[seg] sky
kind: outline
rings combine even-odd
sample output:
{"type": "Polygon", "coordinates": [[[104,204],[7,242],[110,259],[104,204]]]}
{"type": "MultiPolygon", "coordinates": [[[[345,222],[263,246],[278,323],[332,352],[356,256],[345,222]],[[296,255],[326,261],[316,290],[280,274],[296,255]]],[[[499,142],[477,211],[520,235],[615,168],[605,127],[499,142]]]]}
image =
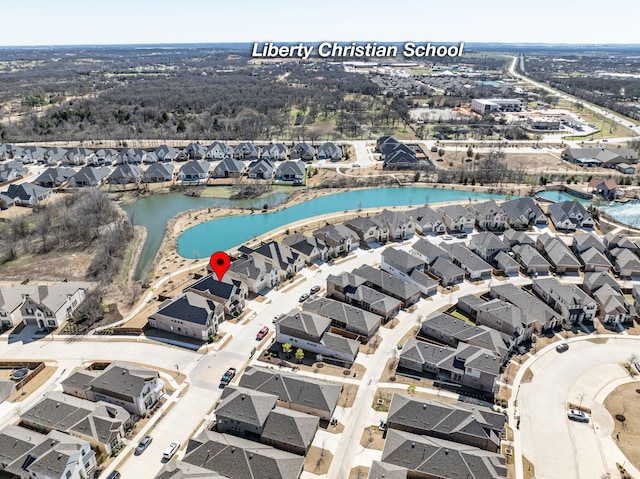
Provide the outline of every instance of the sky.
{"type": "Polygon", "coordinates": [[[582,0],[536,0],[524,3],[517,0],[366,0],[305,0],[66,0],[4,0],[0,46],[107,44],[199,43],[246,42],[311,42],[330,41],[381,42],[430,42],[571,43],[640,43],[640,31],[637,26],[640,3],[636,0],[582,0]]]}

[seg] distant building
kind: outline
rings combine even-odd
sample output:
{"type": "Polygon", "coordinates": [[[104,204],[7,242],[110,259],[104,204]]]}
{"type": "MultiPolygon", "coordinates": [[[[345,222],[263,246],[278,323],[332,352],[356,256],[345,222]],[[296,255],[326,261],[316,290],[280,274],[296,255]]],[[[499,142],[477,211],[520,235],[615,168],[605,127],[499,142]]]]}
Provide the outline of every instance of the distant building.
{"type": "Polygon", "coordinates": [[[490,99],[473,99],[471,103],[471,110],[476,113],[483,116],[488,114],[502,112],[512,112],[521,110],[521,99],[512,99],[492,98],[490,99]]]}

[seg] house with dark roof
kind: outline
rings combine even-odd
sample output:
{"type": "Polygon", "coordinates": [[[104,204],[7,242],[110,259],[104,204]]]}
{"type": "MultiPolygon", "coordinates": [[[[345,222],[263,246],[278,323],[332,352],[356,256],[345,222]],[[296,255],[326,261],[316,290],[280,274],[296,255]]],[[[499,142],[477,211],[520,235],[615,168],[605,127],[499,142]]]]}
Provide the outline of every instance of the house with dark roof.
{"type": "Polygon", "coordinates": [[[329,251],[328,246],[321,240],[313,236],[307,236],[301,233],[294,233],[283,238],[282,243],[287,246],[293,251],[299,254],[304,260],[306,264],[311,264],[317,262],[323,262],[327,260],[329,251]]]}
{"type": "Polygon", "coordinates": [[[404,467],[375,460],[371,464],[371,465],[367,479],[407,479],[408,470],[404,467]]]}
{"type": "Polygon", "coordinates": [[[597,271],[611,271],[612,265],[608,258],[594,247],[592,247],[578,254],[578,257],[583,266],[583,270],[586,272],[597,271]]]}
{"type": "Polygon", "coordinates": [[[503,202],[501,207],[506,216],[508,225],[517,230],[527,229],[531,226],[543,227],[547,225],[547,219],[542,210],[533,198],[527,197],[522,197],[503,202]]]}
{"type": "Polygon", "coordinates": [[[257,146],[252,143],[248,142],[240,142],[234,149],[233,154],[233,158],[240,160],[257,160],[259,157],[259,150],[257,146]]]}
{"type": "Polygon", "coordinates": [[[287,159],[289,151],[285,145],[281,143],[272,143],[261,148],[261,153],[259,157],[276,161],[283,161],[287,159]]]}
{"type": "Polygon", "coordinates": [[[536,321],[540,326],[540,330],[548,330],[562,324],[563,320],[562,316],[548,305],[537,297],[510,283],[500,285],[491,287],[489,292],[490,298],[497,298],[515,305],[519,308],[527,315],[528,319],[536,321]]]}
{"type": "Polygon", "coordinates": [[[473,204],[468,208],[475,213],[475,220],[479,229],[484,230],[503,230],[507,228],[507,216],[502,207],[493,200],[473,204]]]}
{"type": "Polygon", "coordinates": [[[95,155],[92,159],[91,164],[95,166],[109,166],[116,163],[120,154],[117,150],[110,148],[104,148],[102,149],[98,149],[95,153],[95,155]]]}
{"type": "Polygon", "coordinates": [[[183,155],[186,156],[186,159],[196,160],[200,160],[204,159],[207,153],[207,149],[203,146],[196,142],[192,142],[183,149],[183,155]]]}
{"type": "Polygon", "coordinates": [[[39,204],[49,198],[53,196],[53,191],[30,183],[24,183],[20,184],[11,184],[5,194],[14,200],[15,205],[24,206],[34,206],[39,204]]]}
{"type": "Polygon", "coordinates": [[[226,478],[245,479],[267,478],[274,479],[298,479],[301,475],[304,462],[304,457],[263,444],[233,435],[204,430],[197,436],[189,440],[183,462],[196,467],[209,471],[205,478],[210,479],[220,476],[226,478]]]}
{"type": "Polygon", "coordinates": [[[528,235],[523,231],[518,231],[512,228],[505,230],[502,236],[504,242],[511,248],[517,245],[523,245],[527,244],[535,247],[535,241],[532,237],[528,235]]]}
{"type": "Polygon", "coordinates": [[[278,449],[301,455],[306,455],[311,447],[311,444],[319,426],[319,418],[312,415],[279,407],[275,407],[267,417],[261,437],[261,441],[278,449]]]}
{"type": "Polygon", "coordinates": [[[277,169],[275,175],[275,179],[281,181],[291,181],[295,182],[300,183],[304,180],[305,174],[306,165],[300,160],[294,160],[290,161],[285,161],[280,164],[277,169]]]}
{"type": "Polygon", "coordinates": [[[283,281],[287,277],[291,277],[298,273],[304,266],[304,260],[301,256],[286,245],[282,243],[274,241],[270,241],[255,248],[250,248],[246,246],[242,246],[237,250],[245,256],[257,256],[274,267],[279,271],[280,277],[283,281]]]}
{"type": "Polygon", "coordinates": [[[614,232],[610,232],[604,236],[603,241],[608,250],[612,250],[618,248],[628,249],[635,253],[640,252],[640,248],[636,241],[624,235],[616,234],[614,232]]]}
{"type": "MultiPolygon", "coordinates": [[[[355,335],[347,330],[347,324],[334,321],[330,318],[310,311],[293,310],[278,319],[275,324],[276,336],[276,342],[283,344],[287,343],[303,349],[306,353],[312,353],[318,355],[328,362],[336,362],[342,365],[352,365],[359,351],[360,342],[354,339],[355,335]],[[349,337],[343,335],[346,330],[349,337]]],[[[357,326],[361,323],[367,325],[359,318],[353,318],[349,325],[357,326]]],[[[380,324],[379,316],[376,323],[380,324]]]]}
{"type": "Polygon", "coordinates": [[[176,161],[180,155],[181,151],[177,148],[171,146],[165,145],[161,145],[154,150],[155,158],[156,156],[157,161],[163,162],[167,162],[176,161]]]}
{"type": "Polygon", "coordinates": [[[448,232],[464,232],[468,233],[472,232],[475,225],[476,218],[475,217],[475,212],[460,205],[455,204],[453,205],[447,205],[435,210],[442,216],[448,232]]]}
{"type": "Polygon", "coordinates": [[[219,141],[215,141],[206,149],[205,159],[210,160],[222,160],[226,158],[233,157],[234,149],[224,143],[219,141]]]}
{"type": "Polygon", "coordinates": [[[63,165],[69,165],[78,166],[92,163],[92,159],[95,155],[95,153],[92,149],[88,148],[80,147],[69,148],[64,156],[62,162],[63,165]]]}
{"type": "Polygon", "coordinates": [[[421,238],[412,245],[411,254],[416,256],[422,260],[428,265],[433,264],[437,258],[448,258],[448,252],[444,250],[429,240],[424,238],[421,238]]]}
{"type": "Polygon", "coordinates": [[[325,243],[329,248],[329,255],[331,256],[350,252],[358,246],[359,242],[359,237],[353,230],[341,224],[327,224],[327,225],[318,229],[313,232],[314,236],[325,243]]]}
{"type": "Polygon", "coordinates": [[[9,182],[23,177],[28,174],[29,171],[27,167],[25,167],[22,161],[17,161],[13,160],[5,163],[0,164],[0,183],[9,182]]]}
{"type": "Polygon", "coordinates": [[[572,248],[575,253],[579,254],[591,248],[594,248],[601,253],[606,253],[606,247],[602,241],[592,232],[576,232],[573,236],[572,248]]]}
{"type": "Polygon", "coordinates": [[[63,324],[73,313],[84,300],[88,289],[88,284],[79,282],[64,282],[52,285],[35,285],[15,286],[25,299],[21,306],[21,315],[25,325],[33,324],[37,326],[39,330],[54,330],[63,324]]]}
{"type": "Polygon", "coordinates": [[[251,179],[267,179],[269,180],[273,178],[275,164],[273,160],[265,159],[259,159],[251,162],[248,167],[248,177],[251,179]]]}
{"type": "Polygon", "coordinates": [[[101,185],[110,174],[110,169],[106,167],[84,166],[69,179],[69,188],[95,187],[101,185]]]}
{"type": "Polygon", "coordinates": [[[48,148],[44,154],[44,159],[43,157],[45,163],[51,166],[55,166],[59,164],[64,160],[67,153],[67,149],[59,147],[51,147],[53,148],[48,148]]]}
{"type": "Polygon", "coordinates": [[[413,271],[416,270],[424,272],[425,266],[425,261],[420,258],[405,251],[390,247],[389,248],[385,248],[381,255],[381,269],[386,272],[394,275],[406,281],[407,281],[413,271]]]}
{"type": "Polygon", "coordinates": [[[364,245],[372,242],[383,243],[389,240],[389,228],[376,217],[363,216],[359,216],[346,221],[342,224],[352,230],[357,234],[361,244],[364,245]]]}
{"type": "Polygon", "coordinates": [[[508,336],[511,342],[515,344],[519,344],[530,339],[534,331],[539,330],[541,326],[536,320],[528,315],[516,305],[503,301],[497,298],[488,301],[480,300],[475,296],[469,295],[458,298],[458,308],[466,313],[468,313],[478,326],[485,326],[493,329],[508,336]]]}
{"type": "Polygon", "coordinates": [[[5,210],[15,205],[15,203],[14,199],[4,194],[0,193],[0,211],[5,210]]]}
{"type": "Polygon", "coordinates": [[[564,202],[553,203],[547,207],[547,211],[550,218],[553,223],[556,230],[569,231],[574,231],[579,228],[593,228],[595,223],[590,214],[580,202],[576,201],[562,201],[564,202]]]}
{"type": "Polygon", "coordinates": [[[592,295],[598,304],[599,318],[605,324],[621,324],[631,322],[637,314],[635,307],[619,291],[613,288],[609,284],[605,284],[592,295]]]}
{"type": "Polygon", "coordinates": [[[117,165],[106,181],[109,184],[115,184],[120,185],[136,183],[142,178],[143,170],[138,166],[134,164],[125,163],[117,165]]]}
{"type": "Polygon", "coordinates": [[[380,316],[386,322],[398,313],[402,305],[401,301],[397,299],[375,290],[365,285],[366,279],[344,272],[339,275],[329,275],[327,278],[327,296],[360,308],[380,316]]]}
{"type": "Polygon", "coordinates": [[[250,255],[232,262],[225,276],[240,281],[246,285],[249,292],[256,294],[272,288],[281,281],[281,271],[279,267],[276,267],[262,257],[257,255],[250,255]]]}
{"type": "Polygon", "coordinates": [[[450,261],[457,265],[467,273],[472,280],[485,279],[491,278],[493,267],[486,262],[468,248],[462,243],[458,242],[448,243],[443,242],[440,247],[444,250],[447,251],[450,261]]]}
{"type": "Polygon", "coordinates": [[[422,292],[415,286],[400,278],[389,273],[365,264],[358,268],[352,271],[353,274],[362,278],[365,280],[365,285],[401,301],[404,309],[419,301],[422,292]]]}
{"type": "Polygon", "coordinates": [[[239,386],[278,396],[278,405],[282,407],[313,415],[326,420],[330,420],[337,406],[342,389],[342,385],[332,383],[290,373],[286,373],[276,370],[253,366],[249,366],[240,377],[239,386]]]}
{"type": "Polygon", "coordinates": [[[532,246],[528,244],[523,245],[517,245],[513,246],[514,257],[522,266],[524,272],[529,275],[545,275],[549,274],[549,269],[551,268],[551,264],[532,246]]]}
{"type": "Polygon", "coordinates": [[[254,435],[260,436],[263,431],[267,418],[277,403],[278,399],[276,395],[230,385],[223,390],[221,399],[214,412],[216,416],[216,431],[222,433],[229,433],[237,436],[254,435]]]}
{"type": "Polygon", "coordinates": [[[247,286],[241,281],[225,276],[221,281],[215,278],[213,274],[208,274],[187,287],[182,292],[189,291],[221,304],[227,317],[232,317],[244,309],[248,290],[247,286]]]}
{"type": "Polygon", "coordinates": [[[149,325],[172,333],[205,341],[211,336],[216,334],[218,324],[224,320],[224,308],[221,304],[191,292],[186,292],[172,299],[168,299],[163,302],[155,313],[149,316],[149,325]]]}
{"type": "Polygon", "coordinates": [[[494,260],[498,269],[498,270],[502,270],[504,274],[508,276],[517,275],[520,269],[520,264],[508,253],[501,251],[495,256],[494,260]]]}
{"type": "Polygon", "coordinates": [[[206,161],[190,160],[181,166],[176,179],[179,181],[191,183],[206,183],[209,176],[209,171],[210,163],[206,161]]]}
{"type": "Polygon", "coordinates": [[[534,279],[532,286],[532,290],[569,323],[573,323],[587,321],[592,321],[598,312],[597,305],[593,298],[588,295],[576,285],[572,284],[562,284],[555,278],[534,279]]]}
{"type": "Polygon", "coordinates": [[[581,164],[585,163],[584,160],[592,160],[599,166],[614,168],[621,163],[634,164],[638,162],[638,156],[634,150],[627,148],[619,148],[613,149],[601,147],[583,147],[581,148],[568,148],[564,150],[561,155],[562,159],[574,163],[581,164]]]}
{"type": "Polygon", "coordinates": [[[243,162],[234,158],[230,157],[226,157],[216,165],[211,174],[211,178],[241,178],[245,171],[245,166],[243,162]]]}
{"type": "Polygon", "coordinates": [[[393,429],[389,429],[382,454],[382,462],[404,467],[409,470],[407,477],[438,479],[463,478],[506,479],[507,473],[504,455],[446,440],[419,435],[393,429]]]}
{"type": "Polygon", "coordinates": [[[389,239],[402,240],[409,238],[414,234],[415,228],[415,224],[413,220],[403,212],[399,211],[385,209],[379,214],[372,219],[377,222],[387,227],[389,232],[389,239]]]}
{"type": "Polygon", "coordinates": [[[56,166],[60,163],[60,158],[54,159],[49,163],[48,163],[46,157],[47,149],[43,147],[32,145],[22,148],[18,147],[14,147],[15,151],[15,155],[13,158],[20,160],[25,164],[35,163],[40,164],[49,164],[51,166],[56,166]]]}
{"type": "MultiPolygon", "coordinates": [[[[382,322],[382,315],[371,312],[360,307],[348,304],[344,302],[329,298],[315,297],[306,301],[303,305],[303,310],[329,319],[331,321],[330,325],[334,328],[336,332],[344,331],[360,337],[367,340],[371,339],[377,332],[382,322]]],[[[333,283],[339,281],[340,277],[334,277],[326,282],[333,283]]],[[[343,290],[349,289],[346,286],[343,290]]]]}
{"type": "Polygon", "coordinates": [[[175,168],[173,164],[167,163],[162,163],[158,162],[160,163],[155,163],[149,166],[144,173],[142,179],[142,183],[153,183],[166,182],[173,181],[175,168]]]}
{"type": "Polygon", "coordinates": [[[290,159],[294,160],[299,159],[306,162],[313,161],[315,157],[315,148],[309,144],[305,142],[299,142],[293,146],[290,150],[290,159]]]}
{"type": "Polygon", "coordinates": [[[640,257],[630,249],[622,248],[614,248],[609,252],[614,264],[614,270],[621,278],[632,278],[640,276],[640,257]]]}
{"type": "Polygon", "coordinates": [[[426,234],[430,233],[441,234],[446,232],[446,226],[441,214],[428,206],[423,206],[406,212],[408,216],[414,220],[415,230],[420,234],[426,234]]]}
{"type": "Polygon", "coordinates": [[[343,157],[343,152],[340,146],[333,142],[326,142],[317,148],[317,160],[329,160],[333,162],[341,161],[343,157]]]}
{"type": "Polygon", "coordinates": [[[415,151],[406,145],[403,144],[390,151],[386,150],[383,154],[383,168],[388,170],[421,169],[429,167],[428,161],[423,161],[417,158],[415,151]]]}
{"type": "Polygon", "coordinates": [[[460,268],[444,257],[438,257],[429,267],[429,272],[441,279],[440,280],[440,284],[444,287],[462,282],[465,276],[465,271],[460,268]]]}
{"type": "Polygon", "coordinates": [[[490,452],[500,452],[501,435],[504,431],[506,420],[504,414],[495,412],[490,408],[478,405],[467,404],[462,402],[450,403],[420,399],[401,394],[394,394],[389,409],[387,421],[387,426],[392,429],[436,438],[476,447],[490,452]]]}
{"type": "Polygon", "coordinates": [[[536,246],[537,250],[545,256],[551,264],[556,274],[574,273],[579,272],[582,266],[578,260],[573,254],[567,245],[558,237],[545,232],[537,237],[536,246]]]}
{"type": "Polygon", "coordinates": [[[12,328],[22,322],[23,318],[21,312],[21,308],[25,298],[23,294],[23,289],[19,287],[8,288],[0,287],[0,329],[4,330],[12,328]]]}
{"type": "Polygon", "coordinates": [[[484,260],[491,263],[499,252],[505,252],[509,251],[509,247],[492,232],[481,232],[471,236],[469,242],[469,248],[484,260]]]}
{"type": "Polygon", "coordinates": [[[64,167],[60,167],[56,168],[50,167],[37,177],[33,182],[33,184],[46,188],[56,188],[67,182],[72,176],[76,174],[76,171],[70,168],[64,167]]]}
{"type": "Polygon", "coordinates": [[[584,275],[583,284],[581,285],[585,291],[589,294],[595,293],[598,289],[606,284],[613,288],[613,289],[620,292],[620,284],[607,272],[586,272],[584,275]]]}

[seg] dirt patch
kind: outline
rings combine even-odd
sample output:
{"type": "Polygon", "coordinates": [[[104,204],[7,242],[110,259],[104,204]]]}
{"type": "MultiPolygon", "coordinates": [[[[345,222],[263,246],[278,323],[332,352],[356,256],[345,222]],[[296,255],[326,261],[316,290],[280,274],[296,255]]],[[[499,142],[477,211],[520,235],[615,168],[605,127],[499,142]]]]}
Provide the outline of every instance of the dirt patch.
{"type": "Polygon", "coordinates": [[[34,377],[20,390],[12,394],[7,400],[10,402],[20,402],[27,398],[35,391],[49,380],[58,368],[55,366],[44,366],[46,367],[34,377]]]}
{"type": "MultiPolygon", "coordinates": [[[[524,476],[525,479],[531,479],[535,478],[535,468],[533,464],[524,456],[522,456],[522,457],[524,476]]],[[[511,476],[515,478],[515,473],[514,476],[511,476]]]]}
{"type": "Polygon", "coordinates": [[[528,368],[523,374],[521,382],[531,382],[534,376],[534,375],[530,368],[528,368]]]}
{"type": "Polygon", "coordinates": [[[640,442],[640,413],[635,405],[640,401],[640,394],[636,391],[640,390],[640,383],[635,381],[620,386],[610,393],[604,401],[604,405],[614,419],[614,430],[611,437],[626,457],[636,468],[640,467],[640,449],[638,445],[640,442]],[[624,421],[615,419],[616,415],[620,415],[624,416],[624,421]]]}
{"type": "Polygon", "coordinates": [[[341,394],[338,400],[338,405],[345,408],[352,407],[356,396],[358,391],[358,386],[351,384],[344,384],[341,394]]]}
{"type": "Polygon", "coordinates": [[[318,475],[327,474],[333,457],[332,453],[327,450],[319,448],[315,446],[311,446],[304,462],[303,470],[318,475]]]}
{"type": "Polygon", "coordinates": [[[367,478],[369,474],[370,468],[363,466],[358,466],[351,469],[348,479],[365,479],[367,478]]]}
{"type": "Polygon", "coordinates": [[[383,450],[384,444],[383,432],[379,430],[378,426],[370,426],[366,428],[365,427],[359,444],[365,448],[379,450],[383,450]]]}
{"type": "Polygon", "coordinates": [[[10,280],[20,282],[32,278],[41,279],[51,281],[62,281],[66,279],[70,281],[84,281],[87,270],[95,254],[85,251],[77,250],[68,252],[55,252],[39,255],[26,255],[3,265],[0,270],[3,280],[10,280]]]}
{"type": "Polygon", "coordinates": [[[359,354],[374,354],[380,345],[382,341],[381,337],[376,335],[365,344],[361,344],[359,348],[359,354]]]}

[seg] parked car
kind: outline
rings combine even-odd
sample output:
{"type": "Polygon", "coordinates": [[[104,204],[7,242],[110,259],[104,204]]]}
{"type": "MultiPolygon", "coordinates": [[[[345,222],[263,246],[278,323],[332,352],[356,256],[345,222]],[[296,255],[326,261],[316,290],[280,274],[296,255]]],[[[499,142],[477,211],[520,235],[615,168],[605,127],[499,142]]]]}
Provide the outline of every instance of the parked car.
{"type": "Polygon", "coordinates": [[[107,479],[120,479],[121,477],[120,471],[114,470],[107,476],[107,479]]]}
{"type": "Polygon", "coordinates": [[[169,444],[169,445],[163,454],[163,459],[168,460],[169,460],[175,455],[178,450],[180,446],[180,442],[178,441],[174,441],[169,444]]]}
{"type": "Polygon", "coordinates": [[[438,147],[436,146],[432,146],[430,150],[432,152],[438,152],[438,147]]]}
{"type": "Polygon", "coordinates": [[[634,365],[637,371],[640,372],[640,361],[637,361],[634,365]]]}
{"type": "Polygon", "coordinates": [[[145,436],[136,447],[135,450],[135,455],[139,455],[143,453],[152,441],[153,440],[151,436],[145,436]]]}
{"type": "Polygon", "coordinates": [[[569,419],[580,422],[584,422],[588,423],[590,418],[589,419],[589,415],[582,411],[574,409],[569,409],[567,413],[569,419]]]}
{"type": "Polygon", "coordinates": [[[568,343],[563,343],[561,344],[560,344],[556,347],[556,351],[561,353],[566,351],[570,348],[569,347],[568,343]]]}
{"type": "Polygon", "coordinates": [[[310,290],[310,294],[314,294],[320,291],[321,287],[318,285],[314,285],[310,290]]]}
{"type": "Polygon", "coordinates": [[[299,302],[303,302],[307,300],[309,297],[310,296],[309,293],[305,293],[299,297],[299,302]]]}
{"type": "Polygon", "coordinates": [[[454,238],[450,235],[445,235],[441,238],[445,241],[448,241],[453,239],[454,238]]]}
{"type": "Polygon", "coordinates": [[[233,378],[236,374],[236,369],[234,368],[229,368],[224,374],[221,379],[220,383],[223,387],[229,384],[233,378]]]}
{"type": "Polygon", "coordinates": [[[258,341],[263,339],[268,333],[269,329],[267,326],[263,326],[257,334],[256,339],[258,341]]]}

